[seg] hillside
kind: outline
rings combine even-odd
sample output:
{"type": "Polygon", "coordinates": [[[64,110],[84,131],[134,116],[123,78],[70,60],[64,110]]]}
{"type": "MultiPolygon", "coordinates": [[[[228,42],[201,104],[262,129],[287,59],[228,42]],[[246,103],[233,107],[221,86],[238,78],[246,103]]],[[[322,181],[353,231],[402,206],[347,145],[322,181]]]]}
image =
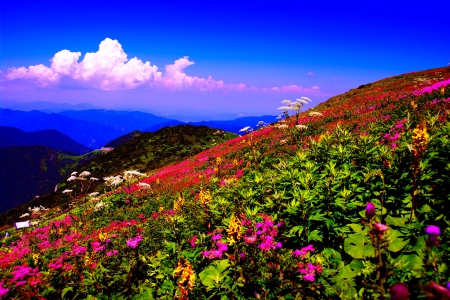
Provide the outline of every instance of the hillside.
{"type": "MultiPolygon", "coordinates": [[[[137,142],[141,135],[130,140],[137,152],[126,154],[126,148],[114,154],[122,145],[102,157],[102,164],[91,164],[88,170],[95,176],[105,173],[104,167],[118,175],[106,190],[101,187],[98,195],[71,199],[76,207],[60,217],[57,210],[30,216],[41,226],[24,232],[16,231],[6,239],[0,253],[1,281],[5,296],[20,298],[30,297],[108,299],[406,299],[449,299],[450,258],[447,254],[450,248],[449,188],[450,174],[450,68],[440,68],[392,77],[358,87],[297,115],[287,107],[285,120],[203,150],[197,145],[198,154],[177,162],[170,162],[169,153],[177,153],[189,139],[170,134],[155,142],[167,156],[151,163],[151,153],[142,150],[144,141],[137,142]],[[122,172],[134,167],[140,172],[122,172]],[[58,218],[49,222],[41,217],[58,218]]],[[[65,187],[79,191],[80,183],[67,182],[65,187]]],[[[91,179],[80,174],[73,181],[83,182],[91,179]]]]}
{"type": "MultiPolygon", "coordinates": [[[[82,172],[86,169],[99,178],[117,174],[126,170],[132,170],[149,171],[157,169],[171,163],[177,162],[196,154],[214,145],[234,137],[233,134],[222,132],[203,126],[181,125],[172,127],[166,127],[154,133],[138,133],[125,135],[112,142],[113,151],[96,151],[94,156],[89,157],[93,159],[83,159],[78,163],[52,160],[56,165],[51,169],[53,176],[51,180],[47,178],[50,173],[46,173],[38,168],[38,162],[45,161],[47,156],[55,156],[51,149],[37,148],[36,155],[32,155],[35,148],[25,148],[17,147],[8,151],[3,162],[5,169],[3,175],[5,188],[12,183],[10,193],[4,192],[4,199],[10,199],[15,195],[21,200],[14,203],[18,205],[30,200],[35,194],[41,197],[0,215],[0,225],[11,224],[11,220],[25,212],[30,205],[47,207],[66,206],[70,199],[66,195],[59,193],[53,193],[53,189],[57,183],[59,191],[64,190],[69,185],[63,178],[68,177],[72,171],[82,172]],[[42,196],[43,192],[48,192],[49,185],[46,185],[47,189],[39,189],[39,194],[34,186],[38,179],[51,181],[51,193],[42,196]],[[17,164],[17,173],[11,173],[7,178],[8,170],[13,169],[17,164]],[[18,189],[25,182],[30,182],[25,190],[18,189]],[[22,155],[27,159],[17,162],[22,155]],[[32,190],[33,196],[27,196],[32,190]],[[21,194],[27,192],[26,196],[21,194]],[[26,169],[27,164],[30,168],[26,169]]],[[[102,191],[105,187],[104,183],[92,182],[92,189],[98,188],[102,191]]],[[[82,157],[73,157],[74,161],[82,157]]],[[[10,205],[5,209],[0,212],[13,207],[10,205]]]]}
{"type": "Polygon", "coordinates": [[[23,146],[40,145],[49,147],[56,150],[59,150],[75,154],[85,154],[92,150],[78,143],[69,137],[55,130],[44,130],[32,132],[26,132],[16,128],[4,126],[0,126],[0,148],[15,146],[23,146]]]}

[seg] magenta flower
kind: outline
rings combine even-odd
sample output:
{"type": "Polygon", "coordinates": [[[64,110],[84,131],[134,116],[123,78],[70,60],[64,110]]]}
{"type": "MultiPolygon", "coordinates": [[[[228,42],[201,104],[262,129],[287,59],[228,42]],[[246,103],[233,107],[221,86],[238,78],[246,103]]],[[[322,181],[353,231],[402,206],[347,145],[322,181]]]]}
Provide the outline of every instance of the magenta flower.
{"type": "Polygon", "coordinates": [[[3,286],[3,282],[0,282],[0,298],[3,298],[3,296],[6,296],[9,290],[8,288],[4,288],[3,286]]]}
{"type": "Polygon", "coordinates": [[[142,240],[142,235],[139,235],[134,238],[130,238],[127,242],[126,245],[134,249],[138,247],[139,244],[142,240]]]}
{"type": "Polygon", "coordinates": [[[193,249],[194,248],[198,245],[196,243],[197,237],[197,235],[194,235],[189,241],[193,249]]]}
{"type": "Polygon", "coordinates": [[[83,254],[86,252],[86,247],[77,245],[74,245],[72,249],[72,255],[76,255],[83,254]]]}
{"type": "Polygon", "coordinates": [[[441,233],[441,231],[439,227],[434,225],[430,225],[426,227],[425,232],[425,233],[429,235],[427,242],[430,246],[436,246],[439,244],[438,237],[441,233]]]}
{"type": "Polygon", "coordinates": [[[118,250],[114,250],[110,251],[107,251],[106,255],[109,257],[112,256],[116,256],[118,254],[118,250]]]}
{"type": "Polygon", "coordinates": [[[303,260],[308,253],[314,251],[314,248],[311,244],[307,246],[302,248],[301,250],[296,249],[296,250],[292,252],[292,255],[296,257],[297,259],[300,255],[302,260],[303,260]]]}
{"type": "Polygon", "coordinates": [[[91,245],[93,249],[95,252],[99,252],[105,250],[106,248],[107,247],[100,242],[96,241],[97,242],[91,242],[91,245]]]}
{"type": "Polygon", "coordinates": [[[240,255],[240,259],[243,263],[246,259],[246,254],[243,252],[241,252],[240,255]]]}
{"type": "Polygon", "coordinates": [[[366,206],[365,210],[366,212],[366,216],[369,220],[370,219],[374,216],[375,216],[375,205],[371,202],[369,202],[366,206]]]}
{"type": "Polygon", "coordinates": [[[222,239],[222,234],[216,234],[218,235],[213,235],[211,238],[211,240],[215,242],[216,241],[222,239]]]}
{"type": "Polygon", "coordinates": [[[428,225],[425,230],[425,233],[429,235],[440,235],[441,233],[441,231],[439,227],[434,225],[428,225]]]}
{"type": "Polygon", "coordinates": [[[397,282],[392,286],[390,291],[391,297],[390,299],[393,300],[408,300],[409,298],[409,291],[407,287],[402,283],[401,282],[397,282]]]}

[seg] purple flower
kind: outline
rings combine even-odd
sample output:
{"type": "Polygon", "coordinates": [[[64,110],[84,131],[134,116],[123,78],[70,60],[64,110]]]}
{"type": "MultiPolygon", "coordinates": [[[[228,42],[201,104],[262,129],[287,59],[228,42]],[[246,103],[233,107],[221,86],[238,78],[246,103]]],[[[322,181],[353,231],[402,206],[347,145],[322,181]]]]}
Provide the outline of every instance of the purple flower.
{"type": "Polygon", "coordinates": [[[241,262],[244,262],[246,259],[246,254],[243,252],[240,253],[240,258],[241,262]]]}
{"type": "Polygon", "coordinates": [[[282,249],[282,243],[281,242],[277,242],[275,245],[275,248],[278,250],[282,249]]]}
{"type": "Polygon", "coordinates": [[[370,219],[375,215],[375,205],[371,202],[369,202],[366,206],[365,210],[366,212],[366,216],[369,220],[370,219]]]}
{"type": "Polygon", "coordinates": [[[430,246],[436,246],[439,244],[438,237],[441,233],[441,231],[439,227],[434,225],[430,225],[426,227],[425,233],[429,235],[427,242],[430,246]]]}
{"type": "Polygon", "coordinates": [[[220,234],[216,234],[218,235],[213,235],[211,239],[211,240],[215,242],[216,241],[222,239],[222,235],[220,234]]]}
{"type": "Polygon", "coordinates": [[[391,293],[391,300],[405,300],[409,299],[409,291],[407,287],[403,283],[399,282],[396,282],[391,288],[390,295],[391,293]]]}
{"type": "Polygon", "coordinates": [[[441,234],[441,231],[439,227],[434,225],[428,225],[425,230],[425,233],[429,235],[437,235],[437,236],[441,234]]]}
{"type": "Polygon", "coordinates": [[[130,247],[134,249],[137,248],[140,242],[141,240],[142,242],[142,235],[139,235],[134,238],[129,239],[126,244],[130,247]]]}
{"type": "Polygon", "coordinates": [[[97,242],[91,242],[91,245],[93,249],[95,252],[99,252],[106,249],[106,246],[104,245],[100,242],[96,241],[97,242]]]}
{"type": "Polygon", "coordinates": [[[311,244],[305,247],[304,247],[300,250],[297,249],[292,252],[292,255],[296,257],[297,259],[299,256],[303,256],[302,257],[301,259],[303,260],[308,253],[309,252],[313,252],[314,250],[313,244],[312,246],[311,244]]]}

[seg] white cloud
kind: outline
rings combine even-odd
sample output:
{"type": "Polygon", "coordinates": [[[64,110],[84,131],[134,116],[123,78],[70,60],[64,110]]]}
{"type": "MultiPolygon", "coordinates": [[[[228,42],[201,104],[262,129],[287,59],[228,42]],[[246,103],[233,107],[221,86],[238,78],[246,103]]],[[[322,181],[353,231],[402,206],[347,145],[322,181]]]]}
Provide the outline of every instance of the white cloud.
{"type": "Polygon", "coordinates": [[[51,65],[48,67],[41,64],[35,66],[15,68],[10,68],[6,74],[0,73],[0,89],[23,87],[58,88],[75,88],[105,90],[121,90],[134,89],[140,87],[175,90],[213,91],[217,90],[225,93],[229,91],[246,91],[261,92],[302,93],[319,89],[315,86],[311,89],[306,89],[296,85],[267,88],[247,87],[244,83],[232,84],[226,84],[221,80],[216,80],[211,77],[204,78],[195,76],[190,76],[184,73],[185,68],[193,65],[195,61],[190,61],[188,56],[184,56],[165,66],[165,74],[159,71],[157,66],[142,61],[136,57],[129,59],[118,41],[107,38],[100,43],[98,52],[86,53],[80,63],[81,53],[64,50],[58,52],[50,59],[51,65]]]}

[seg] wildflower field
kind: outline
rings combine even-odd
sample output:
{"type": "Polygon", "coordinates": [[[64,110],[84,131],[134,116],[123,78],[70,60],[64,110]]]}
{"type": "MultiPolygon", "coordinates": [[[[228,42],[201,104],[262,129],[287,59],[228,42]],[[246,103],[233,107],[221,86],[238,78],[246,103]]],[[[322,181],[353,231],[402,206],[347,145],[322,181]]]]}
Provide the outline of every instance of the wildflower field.
{"type": "Polygon", "coordinates": [[[215,146],[181,162],[153,170],[124,170],[100,179],[107,187],[94,191],[91,184],[97,181],[95,170],[74,173],[65,180],[64,196],[72,199],[72,210],[60,215],[55,214],[55,210],[35,211],[29,218],[38,224],[31,228],[14,231],[0,243],[0,298],[5,299],[450,299],[450,223],[450,68],[442,68],[392,77],[357,88],[304,112],[300,109],[309,99],[301,98],[296,101],[283,101],[280,111],[285,117],[275,124],[249,124],[244,135],[215,146]]]}

